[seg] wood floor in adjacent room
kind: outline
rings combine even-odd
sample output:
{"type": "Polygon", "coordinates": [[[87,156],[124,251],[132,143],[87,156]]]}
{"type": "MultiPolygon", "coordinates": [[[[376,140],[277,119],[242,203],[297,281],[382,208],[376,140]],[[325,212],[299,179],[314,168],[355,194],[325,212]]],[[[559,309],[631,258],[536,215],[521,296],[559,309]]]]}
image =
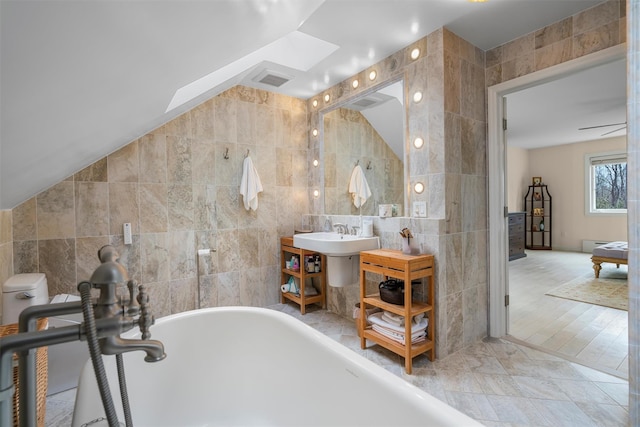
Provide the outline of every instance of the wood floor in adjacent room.
{"type": "MultiPolygon", "coordinates": [[[[593,274],[590,254],[584,253],[557,251],[537,251],[527,250],[527,257],[509,262],[509,288],[510,300],[509,323],[509,334],[516,339],[577,362],[626,379],[628,378],[628,315],[626,311],[544,295],[547,291],[578,277],[593,274]]],[[[599,277],[606,277],[607,272],[614,273],[617,267],[613,264],[602,264],[603,269],[599,277]]],[[[618,271],[627,272],[627,265],[621,265],[618,271]]]]}

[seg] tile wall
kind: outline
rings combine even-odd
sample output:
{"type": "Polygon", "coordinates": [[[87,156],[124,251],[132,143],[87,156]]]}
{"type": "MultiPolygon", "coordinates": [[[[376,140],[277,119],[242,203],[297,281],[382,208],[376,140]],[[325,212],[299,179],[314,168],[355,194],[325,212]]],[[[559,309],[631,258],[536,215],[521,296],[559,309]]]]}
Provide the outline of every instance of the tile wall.
{"type": "Polygon", "coordinates": [[[486,52],[486,74],[487,86],[493,85],[608,48],[626,42],[626,6],[624,0],[609,0],[594,7],[516,39],[486,52]]]}
{"type": "Polygon", "coordinates": [[[240,86],[221,94],[71,176],[13,209],[0,215],[0,258],[10,260],[13,245],[13,262],[2,262],[1,266],[12,266],[14,273],[43,272],[47,275],[50,295],[75,292],[78,281],[89,279],[99,262],[96,255],[102,245],[113,244],[133,279],[148,286],[156,317],[196,308],[199,292],[202,307],[232,305],[265,306],[279,302],[279,237],[292,234],[295,227],[300,227],[300,216],[308,211],[306,164],[306,104],[297,99],[240,86]],[[257,211],[245,211],[239,191],[243,160],[249,151],[264,187],[257,211]],[[133,245],[124,245],[122,226],[124,222],[132,223],[133,245]],[[217,249],[210,255],[197,256],[197,248],[217,249]],[[201,271],[196,275],[196,261],[201,271]]]}
{"type": "MultiPolygon", "coordinates": [[[[10,210],[0,210],[0,286],[10,277],[13,275],[13,266],[12,223],[12,214],[10,210]]],[[[1,308],[2,300],[1,291],[0,294],[0,306],[1,308]]],[[[2,310],[0,307],[0,316],[1,316],[2,310]]]]}

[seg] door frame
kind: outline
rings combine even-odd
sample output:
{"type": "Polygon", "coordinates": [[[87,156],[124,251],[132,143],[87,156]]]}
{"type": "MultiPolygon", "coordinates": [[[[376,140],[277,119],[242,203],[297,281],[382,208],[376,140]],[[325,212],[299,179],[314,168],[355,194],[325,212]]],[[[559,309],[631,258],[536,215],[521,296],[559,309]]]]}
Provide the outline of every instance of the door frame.
{"type": "Polygon", "coordinates": [[[531,87],[546,83],[589,68],[626,58],[626,44],[623,43],[612,47],[495,85],[487,88],[488,133],[487,162],[489,213],[489,237],[488,260],[489,305],[488,334],[492,337],[500,337],[508,334],[508,307],[505,302],[508,291],[508,249],[506,184],[506,140],[503,129],[504,108],[503,102],[506,95],[531,87]]]}

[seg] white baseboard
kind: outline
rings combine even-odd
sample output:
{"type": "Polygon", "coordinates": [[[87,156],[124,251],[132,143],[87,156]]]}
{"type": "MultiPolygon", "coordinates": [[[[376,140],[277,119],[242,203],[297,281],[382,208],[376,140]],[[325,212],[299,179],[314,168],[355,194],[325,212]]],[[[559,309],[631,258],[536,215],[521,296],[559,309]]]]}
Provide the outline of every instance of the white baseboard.
{"type": "Polygon", "coordinates": [[[605,244],[610,243],[610,241],[594,240],[582,240],[582,252],[588,253],[592,253],[593,249],[598,246],[605,244]]]}

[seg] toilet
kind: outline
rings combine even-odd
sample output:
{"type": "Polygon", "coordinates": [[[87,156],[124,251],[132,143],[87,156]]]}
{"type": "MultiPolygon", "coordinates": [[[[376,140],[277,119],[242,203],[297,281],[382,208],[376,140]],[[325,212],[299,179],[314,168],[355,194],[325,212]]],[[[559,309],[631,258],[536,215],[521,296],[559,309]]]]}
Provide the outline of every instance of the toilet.
{"type": "MultiPolygon", "coordinates": [[[[49,370],[48,387],[47,395],[51,395],[77,387],[79,377],[83,368],[90,356],[87,343],[86,341],[72,341],[66,343],[49,346],[48,355],[49,370]]],[[[57,328],[81,324],[83,320],[83,313],[75,313],[61,316],[49,317],[49,328],[57,328]]],[[[52,297],[51,304],[79,301],[81,297],[74,295],[60,294],[52,297]]]]}
{"type": "Polygon", "coordinates": [[[1,324],[5,324],[18,323],[19,315],[25,308],[34,305],[48,304],[49,300],[48,288],[46,276],[42,273],[27,273],[23,274],[17,274],[11,277],[3,284],[2,293],[2,319],[1,324]]]}
{"type": "MultiPolygon", "coordinates": [[[[2,293],[2,324],[18,323],[20,313],[26,308],[33,305],[50,304],[47,281],[45,274],[41,273],[27,273],[13,275],[3,284],[2,293]]],[[[80,373],[89,356],[87,344],[83,341],[74,341],[66,343],[49,346],[47,354],[48,360],[48,377],[47,396],[76,387],[80,373]]],[[[75,313],[68,315],[49,317],[48,322],[48,328],[62,327],[82,323],[82,313],[75,313]]],[[[53,297],[51,303],[78,301],[80,297],[62,294],[53,297]]]]}

